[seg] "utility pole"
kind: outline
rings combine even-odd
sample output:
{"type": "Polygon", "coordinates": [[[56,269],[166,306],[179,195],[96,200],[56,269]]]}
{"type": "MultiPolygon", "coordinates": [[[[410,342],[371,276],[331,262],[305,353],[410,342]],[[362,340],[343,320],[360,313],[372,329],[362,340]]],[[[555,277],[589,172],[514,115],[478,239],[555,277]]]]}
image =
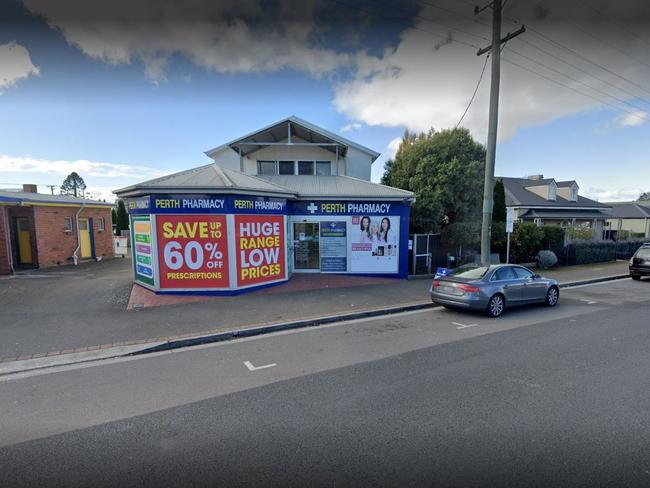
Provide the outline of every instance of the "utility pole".
{"type": "Polygon", "coordinates": [[[56,187],[56,185],[44,185],[49,188],[50,188],[51,192],[51,195],[54,195],[54,190],[56,187]]]}
{"type": "Polygon", "coordinates": [[[481,264],[490,265],[491,245],[491,234],[493,203],[495,161],[496,151],[500,81],[500,61],[501,45],[525,31],[525,25],[513,33],[508,33],[502,40],[501,35],[502,0],[494,0],[483,8],[475,7],[474,14],[476,15],[491,6],[493,11],[492,28],[492,45],[477,51],[477,57],[490,51],[491,57],[491,79],[487,146],[486,155],[481,235],[481,264]]]}

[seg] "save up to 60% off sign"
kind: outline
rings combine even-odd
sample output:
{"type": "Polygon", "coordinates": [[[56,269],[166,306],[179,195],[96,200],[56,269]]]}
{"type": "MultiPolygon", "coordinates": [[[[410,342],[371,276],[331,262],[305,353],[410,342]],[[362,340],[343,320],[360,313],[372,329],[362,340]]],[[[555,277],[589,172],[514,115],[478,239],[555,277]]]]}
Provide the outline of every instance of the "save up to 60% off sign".
{"type": "Polygon", "coordinates": [[[160,283],[162,288],[227,288],[229,284],[228,263],[227,230],[226,217],[222,215],[171,215],[169,216],[158,216],[156,222],[158,242],[160,274],[160,283]]]}

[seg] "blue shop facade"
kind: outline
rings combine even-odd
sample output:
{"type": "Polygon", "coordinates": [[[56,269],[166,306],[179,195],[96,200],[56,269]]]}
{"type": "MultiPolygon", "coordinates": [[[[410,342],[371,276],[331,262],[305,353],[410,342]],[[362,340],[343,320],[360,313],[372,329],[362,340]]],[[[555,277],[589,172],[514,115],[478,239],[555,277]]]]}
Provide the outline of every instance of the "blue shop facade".
{"type": "MultiPolygon", "coordinates": [[[[332,137],[322,139],[323,130],[291,120],[293,139],[316,141],[312,143],[291,142],[285,145],[280,142],[272,142],[273,154],[259,154],[257,170],[247,170],[243,160],[240,167],[233,167],[224,156],[215,157],[214,163],[117,190],[116,194],[127,202],[130,221],[134,282],[159,293],[231,295],[288,282],[294,274],[340,274],[400,278],[408,277],[408,235],[410,208],[414,200],[412,192],[376,184],[364,179],[347,175],[353,164],[361,164],[363,152],[353,156],[351,142],[332,137]],[[326,152],[336,147],[336,154],[327,161],[326,152]]],[[[265,136],[255,132],[255,144],[263,147],[265,136]]],[[[238,158],[243,159],[241,147],[249,147],[237,140],[238,158]]],[[[270,133],[268,139],[281,140],[280,133],[270,133]]],[[[225,149],[216,148],[217,156],[225,149]]]]}

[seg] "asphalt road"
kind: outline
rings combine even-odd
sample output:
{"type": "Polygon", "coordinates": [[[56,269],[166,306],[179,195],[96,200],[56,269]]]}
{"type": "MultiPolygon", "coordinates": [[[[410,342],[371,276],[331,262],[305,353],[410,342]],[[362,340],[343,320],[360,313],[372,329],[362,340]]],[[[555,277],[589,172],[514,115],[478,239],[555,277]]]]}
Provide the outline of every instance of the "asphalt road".
{"type": "Polygon", "coordinates": [[[425,311],[139,357],[0,378],[0,486],[7,486],[650,486],[650,282],[623,281],[563,291],[562,304],[554,309],[538,307],[511,311],[500,320],[445,310],[425,311]]]}

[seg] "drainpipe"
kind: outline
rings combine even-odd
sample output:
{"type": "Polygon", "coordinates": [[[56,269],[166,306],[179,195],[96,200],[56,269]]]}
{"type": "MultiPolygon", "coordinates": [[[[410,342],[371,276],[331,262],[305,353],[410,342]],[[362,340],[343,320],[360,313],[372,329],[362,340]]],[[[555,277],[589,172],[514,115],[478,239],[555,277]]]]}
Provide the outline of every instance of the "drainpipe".
{"type": "Polygon", "coordinates": [[[3,206],[4,220],[5,224],[4,229],[5,234],[6,244],[7,257],[9,266],[9,270],[12,275],[15,272],[13,258],[13,250],[11,245],[12,241],[10,229],[10,223],[8,211],[8,207],[3,206]]]}
{"type": "Polygon", "coordinates": [[[77,254],[80,248],[80,233],[79,220],[79,216],[84,207],[84,202],[82,202],[80,207],[75,217],[76,224],[77,246],[72,255],[74,265],[76,266],[78,263],[78,258],[77,254]]]}

